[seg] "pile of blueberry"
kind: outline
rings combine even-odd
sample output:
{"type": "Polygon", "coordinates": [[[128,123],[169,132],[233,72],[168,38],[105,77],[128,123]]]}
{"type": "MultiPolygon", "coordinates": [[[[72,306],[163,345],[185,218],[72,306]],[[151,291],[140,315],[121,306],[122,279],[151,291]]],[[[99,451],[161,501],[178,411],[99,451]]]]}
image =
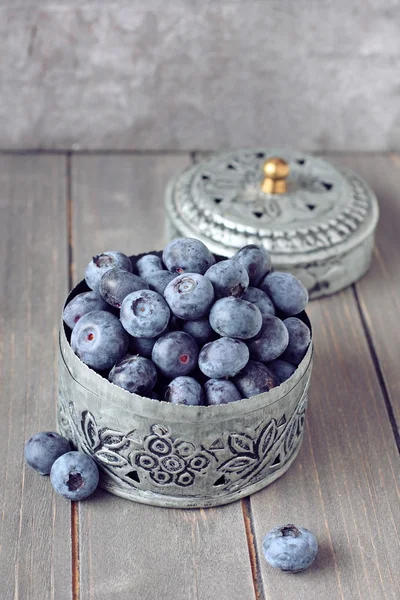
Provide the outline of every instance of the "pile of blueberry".
{"type": "Polygon", "coordinates": [[[108,378],[112,383],[136,394],[177,404],[196,405],[213,405],[224,404],[266,392],[282,383],[292,375],[305,355],[311,339],[310,329],[299,316],[308,304],[308,293],[302,283],[290,273],[272,272],[270,255],[263,246],[246,245],[230,259],[218,260],[200,240],[188,238],[173,240],[164,250],[161,257],[156,254],[146,254],[134,263],[121,252],[105,252],[94,257],[85,270],[85,280],[91,291],[78,294],[65,307],[63,315],[65,324],[72,330],[70,342],[73,350],[85,364],[108,378]]]}

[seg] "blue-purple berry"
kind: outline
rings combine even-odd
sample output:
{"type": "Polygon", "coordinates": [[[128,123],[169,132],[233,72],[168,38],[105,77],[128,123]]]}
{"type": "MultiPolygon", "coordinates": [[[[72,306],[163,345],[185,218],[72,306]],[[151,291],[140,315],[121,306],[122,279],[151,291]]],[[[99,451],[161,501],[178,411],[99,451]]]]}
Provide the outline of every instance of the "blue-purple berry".
{"type": "Polygon", "coordinates": [[[129,257],[122,253],[114,251],[108,251],[94,256],[86,268],[85,273],[85,279],[88,286],[95,292],[99,293],[99,288],[100,280],[104,273],[109,270],[116,267],[132,272],[132,265],[129,257]]]}
{"type": "Polygon", "coordinates": [[[174,331],[164,335],[157,340],[152,351],[152,360],[163,375],[171,379],[180,376],[189,374],[196,368],[199,350],[196,341],[187,333],[180,331],[174,331]]]}
{"type": "Polygon", "coordinates": [[[140,277],[146,280],[151,275],[164,269],[163,268],[162,259],[158,256],[153,254],[147,254],[138,259],[136,265],[136,269],[140,277]]]}
{"type": "Polygon", "coordinates": [[[72,329],[74,328],[76,324],[83,315],[94,310],[109,310],[109,305],[96,292],[90,291],[81,293],[74,297],[66,306],[63,311],[63,319],[66,325],[72,329]]]}
{"type": "Polygon", "coordinates": [[[128,333],[134,337],[145,337],[149,338],[158,336],[165,331],[168,325],[170,317],[170,311],[168,306],[163,297],[159,294],[151,290],[142,290],[128,294],[123,301],[120,312],[120,319],[123,326],[128,333]]]}
{"type": "Polygon", "coordinates": [[[246,268],[237,261],[232,259],[228,259],[217,263],[209,268],[205,273],[205,277],[209,279],[214,287],[215,295],[217,299],[228,296],[241,297],[248,287],[249,285],[249,277],[246,268]]]}
{"type": "Polygon", "coordinates": [[[65,498],[74,501],[79,501],[84,499],[91,495],[96,489],[99,481],[99,473],[98,468],[94,460],[89,456],[80,452],[73,451],[63,455],[55,461],[51,469],[50,478],[53,487],[56,492],[65,498]]]}
{"type": "Polygon", "coordinates": [[[72,332],[71,339],[71,346],[74,352],[85,364],[94,369],[99,371],[111,368],[115,364],[126,354],[129,342],[129,337],[116,316],[106,311],[93,311],[81,317],[72,332]]]}
{"type": "Polygon", "coordinates": [[[191,406],[199,406],[204,405],[204,394],[201,386],[195,378],[186,376],[179,376],[172,380],[167,387],[164,396],[165,401],[175,404],[181,404],[191,406]]]}
{"type": "Polygon", "coordinates": [[[283,272],[276,271],[267,275],[261,282],[260,287],[270,297],[274,304],[276,309],[288,316],[293,316],[299,314],[306,308],[308,301],[308,293],[302,282],[292,274],[283,272]]]}
{"type": "Polygon", "coordinates": [[[277,317],[270,315],[264,315],[262,319],[262,327],[259,333],[254,340],[249,340],[248,343],[251,358],[257,361],[268,362],[276,359],[281,356],[287,347],[289,340],[289,334],[284,322],[277,317]]]}
{"type": "Polygon", "coordinates": [[[174,280],[169,283],[165,289],[164,294],[165,299],[173,314],[179,318],[186,320],[198,319],[208,314],[214,299],[214,290],[210,281],[202,275],[197,273],[187,273],[177,276],[174,280]]]}
{"type": "Polygon", "coordinates": [[[244,368],[234,377],[233,381],[236,386],[242,395],[242,397],[249,398],[262,393],[267,392],[278,385],[278,381],[270,370],[261,362],[250,360],[244,368]]]}
{"type": "Polygon", "coordinates": [[[288,330],[289,338],[288,346],[282,355],[282,359],[296,366],[300,364],[306,353],[311,340],[311,333],[309,327],[301,320],[295,317],[285,318],[283,322],[287,329],[288,330]]]}
{"type": "Polygon", "coordinates": [[[200,347],[209,342],[213,340],[216,336],[215,331],[211,328],[208,317],[204,317],[199,319],[188,321],[183,322],[182,330],[191,335],[196,341],[200,347]]]}
{"type": "Polygon", "coordinates": [[[239,340],[226,337],[222,338],[204,345],[199,354],[199,369],[208,377],[218,379],[226,377],[231,377],[237,374],[247,363],[249,359],[249,351],[245,343],[239,340]]]}
{"type": "Polygon", "coordinates": [[[295,366],[284,360],[278,359],[266,363],[267,368],[273,373],[280,384],[289,379],[293,374],[296,370],[296,366],[295,366]]]}
{"type": "Polygon", "coordinates": [[[34,435],[26,442],[24,450],[24,455],[26,463],[32,468],[37,471],[42,475],[48,475],[54,462],[62,455],[72,450],[70,442],[55,432],[41,432],[34,435]]]}
{"type": "Polygon", "coordinates": [[[99,292],[101,296],[107,303],[115,308],[120,308],[124,299],[128,294],[145,289],[149,289],[149,285],[142,279],[131,272],[116,267],[106,272],[101,278],[99,286],[99,292]]]}
{"type": "Polygon", "coordinates": [[[209,318],[210,324],[214,331],[223,336],[241,339],[249,339],[257,335],[261,329],[263,321],[261,313],[257,306],[240,298],[232,297],[223,297],[216,301],[210,312],[209,318]]]}
{"type": "Polygon", "coordinates": [[[158,338],[135,338],[130,336],[128,352],[133,355],[139,355],[151,359],[151,355],[153,347],[157,339],[158,338]]]}
{"type": "Polygon", "coordinates": [[[262,315],[267,314],[275,316],[275,308],[272,301],[269,297],[265,292],[258,288],[252,287],[248,287],[247,289],[241,297],[241,299],[250,302],[258,307],[262,315]]]}
{"type": "Polygon", "coordinates": [[[144,357],[127,355],[110,370],[109,377],[109,381],[122,388],[130,392],[143,396],[147,396],[153,389],[157,381],[157,369],[152,361],[144,357]]]}
{"type": "Polygon", "coordinates": [[[292,524],[289,524],[272,529],[265,537],[263,541],[263,551],[265,558],[270,565],[283,571],[297,573],[306,569],[313,563],[318,551],[318,545],[316,537],[308,530],[302,527],[298,527],[292,524]]]}
{"type": "Polygon", "coordinates": [[[232,381],[225,379],[209,379],[204,386],[204,391],[206,403],[207,406],[226,404],[240,400],[242,396],[232,381]]]}
{"type": "Polygon", "coordinates": [[[146,280],[151,290],[155,291],[161,295],[163,295],[166,287],[172,281],[177,277],[177,274],[164,270],[155,272],[154,272],[146,276],[146,280]]]}
{"type": "Polygon", "coordinates": [[[185,273],[198,273],[203,275],[211,265],[215,264],[215,258],[205,245],[199,239],[189,238],[178,238],[169,243],[164,250],[162,255],[163,261],[169,271],[180,274],[185,273]]]}
{"type": "Polygon", "coordinates": [[[250,285],[253,286],[258,286],[262,278],[266,276],[271,270],[271,258],[269,253],[263,246],[253,245],[247,245],[242,248],[235,254],[233,258],[242,264],[248,270],[250,285]]]}

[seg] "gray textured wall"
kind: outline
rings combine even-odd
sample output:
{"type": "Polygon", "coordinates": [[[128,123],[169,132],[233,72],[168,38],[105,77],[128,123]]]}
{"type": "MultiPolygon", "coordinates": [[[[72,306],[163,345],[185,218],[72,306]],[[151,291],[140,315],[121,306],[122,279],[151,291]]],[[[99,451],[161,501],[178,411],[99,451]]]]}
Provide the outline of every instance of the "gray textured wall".
{"type": "Polygon", "coordinates": [[[1,0],[0,6],[0,148],[119,149],[207,149],[263,144],[301,147],[305,149],[400,150],[400,0],[141,0],[89,1],[1,0]]]}

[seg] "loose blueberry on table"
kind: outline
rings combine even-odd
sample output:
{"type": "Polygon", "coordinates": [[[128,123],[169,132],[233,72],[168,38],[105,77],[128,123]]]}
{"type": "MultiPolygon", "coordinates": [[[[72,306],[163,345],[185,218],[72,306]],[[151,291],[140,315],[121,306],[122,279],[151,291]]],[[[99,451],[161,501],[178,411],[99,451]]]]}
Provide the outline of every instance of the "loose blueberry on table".
{"type": "Polygon", "coordinates": [[[97,487],[99,480],[99,473],[98,468],[94,460],[89,456],[80,452],[72,451],[63,455],[55,461],[51,469],[50,476],[51,483],[55,491],[67,499],[75,501],[83,500],[93,493],[97,487]]]}
{"type": "Polygon", "coordinates": [[[57,432],[41,432],[32,436],[26,443],[24,453],[25,459],[28,465],[37,471],[42,475],[46,475],[50,474],[51,468],[54,462],[61,456],[66,453],[71,451],[71,446],[68,440],[62,437],[57,432]]]}
{"type": "Polygon", "coordinates": [[[318,545],[316,538],[310,531],[302,527],[298,527],[292,524],[289,524],[272,529],[265,537],[263,543],[263,551],[265,558],[270,565],[283,571],[295,573],[300,572],[308,568],[312,563],[317,555],[318,545]]]}
{"type": "Polygon", "coordinates": [[[226,404],[266,392],[290,379],[307,352],[311,339],[311,331],[300,315],[308,303],[308,293],[301,281],[289,273],[273,272],[269,252],[263,247],[252,244],[241,248],[231,259],[216,258],[201,240],[180,237],[167,245],[162,254],[146,253],[136,261],[119,252],[105,252],[94,257],[85,270],[86,283],[91,290],[77,295],[65,306],[63,314],[64,322],[71,332],[71,347],[84,363],[129,392],[156,400],[185,405],[217,405],[226,404]]]}

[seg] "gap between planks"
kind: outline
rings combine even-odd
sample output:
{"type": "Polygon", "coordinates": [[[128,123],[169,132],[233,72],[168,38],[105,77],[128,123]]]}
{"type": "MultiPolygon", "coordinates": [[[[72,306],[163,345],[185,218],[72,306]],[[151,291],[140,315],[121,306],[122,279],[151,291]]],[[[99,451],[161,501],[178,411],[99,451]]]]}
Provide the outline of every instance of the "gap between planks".
{"type": "Polygon", "coordinates": [[[387,387],[383,374],[377,352],[374,345],[372,337],[362,306],[356,285],[354,283],[352,287],[355,300],[364,332],[371,357],[379,384],[381,388],[388,416],[398,451],[400,455],[400,434],[396,419],[390,399],[389,393],[387,387]]]}
{"type": "Polygon", "coordinates": [[[255,537],[253,520],[250,497],[248,497],[241,499],[241,505],[245,528],[247,542],[253,582],[255,597],[256,600],[265,600],[265,596],[263,588],[260,566],[256,543],[255,545],[255,537]]]}

